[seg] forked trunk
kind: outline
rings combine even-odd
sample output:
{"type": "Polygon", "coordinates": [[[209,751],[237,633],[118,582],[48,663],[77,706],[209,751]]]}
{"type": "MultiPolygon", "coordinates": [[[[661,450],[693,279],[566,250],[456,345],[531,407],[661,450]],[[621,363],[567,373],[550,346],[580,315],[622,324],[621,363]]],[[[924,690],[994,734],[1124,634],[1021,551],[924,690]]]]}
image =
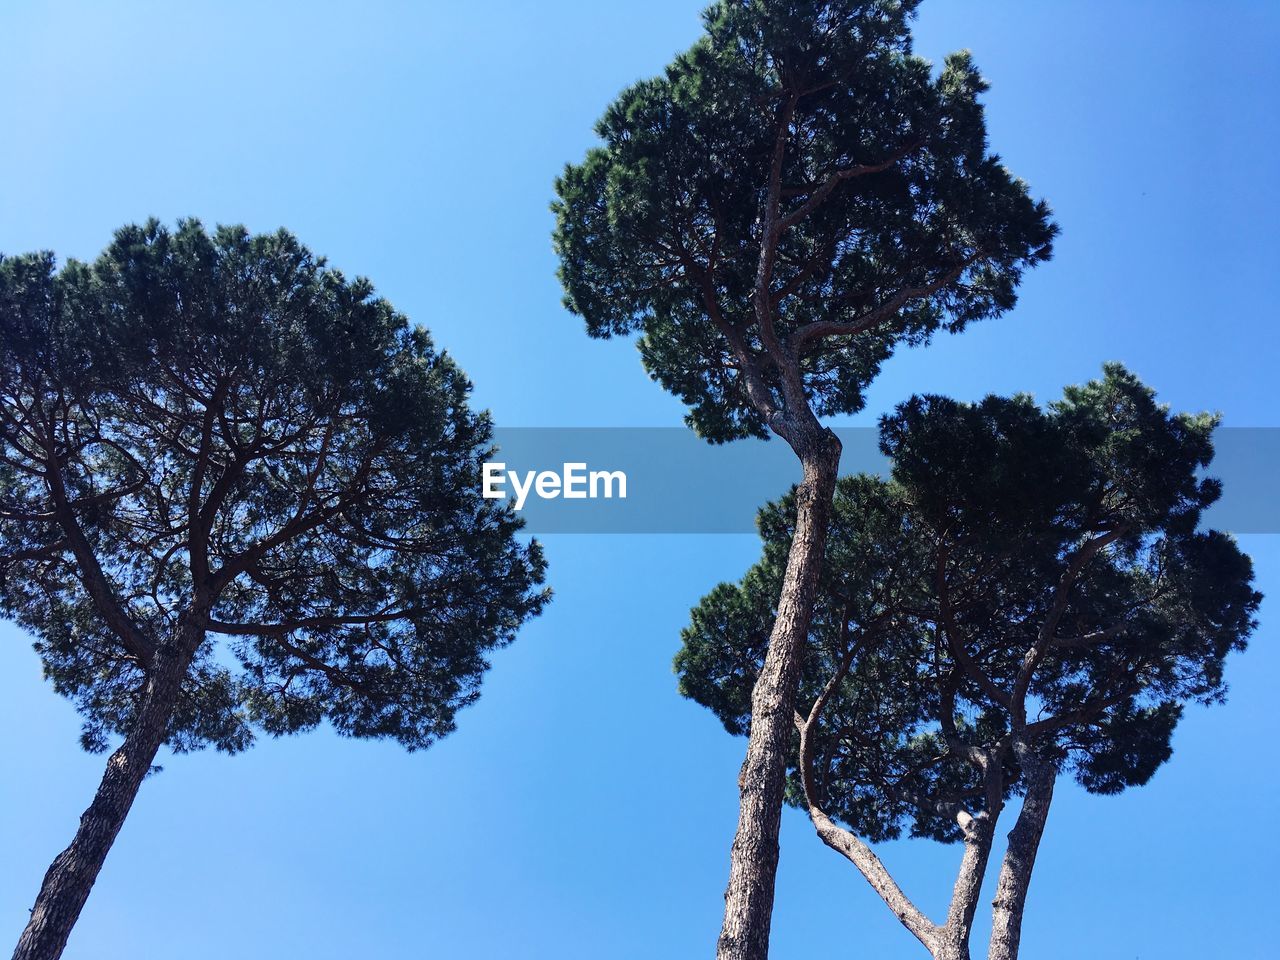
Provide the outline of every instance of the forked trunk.
{"type": "Polygon", "coordinates": [[[785,782],[786,759],[794,727],[794,710],[800,653],[808,633],[822,565],[840,457],[840,444],[833,434],[818,427],[805,441],[791,440],[805,471],[796,492],[796,527],[787,562],[775,620],[763,666],[753,690],[751,720],[746,757],[740,772],[740,815],[731,853],[730,875],[725,896],[725,914],[717,952],[718,960],[766,960],[778,856],[778,837],[785,782]]]}
{"type": "Polygon", "coordinates": [[[61,956],[69,936],[159,748],[164,740],[191,655],[169,647],[160,652],[134,725],[120,747],[110,757],[94,799],[82,815],[72,843],[54,859],[45,876],[27,924],[17,944],[12,960],[56,960],[61,956]]]}
{"type": "Polygon", "coordinates": [[[1021,926],[1030,881],[1051,803],[1057,771],[1053,764],[1032,758],[1029,753],[1019,759],[1027,778],[1026,791],[1018,818],[1008,835],[1008,845],[997,883],[997,889],[993,904],[993,924],[988,960],[1016,960],[1019,954],[1021,926]]]}

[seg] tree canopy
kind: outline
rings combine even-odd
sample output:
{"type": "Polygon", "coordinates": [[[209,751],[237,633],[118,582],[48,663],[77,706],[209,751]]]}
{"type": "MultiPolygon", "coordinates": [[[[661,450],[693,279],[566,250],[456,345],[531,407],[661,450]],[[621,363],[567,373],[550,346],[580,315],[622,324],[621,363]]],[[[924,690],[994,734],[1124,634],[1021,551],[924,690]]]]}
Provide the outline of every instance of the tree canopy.
{"type": "Polygon", "coordinates": [[[480,498],[476,478],[491,441],[488,416],[468,409],[469,383],[456,364],[361,279],[349,280],[284,232],[255,236],[228,226],[210,234],[192,220],[171,231],[155,222],[123,228],[93,265],[37,254],[0,259],[0,601],[4,613],[33,633],[48,676],[85,716],[85,747],[103,749],[110,733],[127,733],[160,651],[186,617],[221,641],[198,643],[165,735],[173,749],[242,750],[257,730],[284,735],[328,720],[344,736],[393,738],[412,749],[451,731],[456,710],[476,698],[488,651],[505,643],[545,602],[541,549],[516,537],[520,523],[506,508],[480,498]]]}
{"type": "Polygon", "coordinates": [[[987,87],[968,53],[951,54],[939,70],[912,52],[910,24],[919,0],[718,0],[703,14],[704,35],[659,76],[632,85],[616,98],[595,127],[601,142],[556,180],[554,240],[567,309],[581,316],[593,337],[637,334],[646,371],[687,406],[686,422],[711,443],[774,434],[789,444],[803,464],[805,481],[797,491],[797,529],[765,661],[755,683],[754,723],[739,781],[740,805],[718,954],[721,960],[762,960],[767,954],[784,786],[783,758],[795,694],[797,649],[807,631],[841,447],[819,418],[861,409],[866,387],[895,349],[1009,310],[1024,270],[1048,258],[1056,231],[1048,211],[988,148],[981,96],[987,87]]]}
{"type": "MultiPolygon", "coordinates": [[[[1068,771],[1091,793],[1114,793],[1146,782],[1171,755],[1171,736],[1187,702],[1216,703],[1224,697],[1223,660],[1245,645],[1259,601],[1249,559],[1228,535],[1198,528],[1202,511],[1219,496],[1219,483],[1198,474],[1212,459],[1213,415],[1173,415],[1130,373],[1112,364],[1100,380],[1066,390],[1062,399],[1041,409],[1028,397],[990,397],[972,405],[934,396],[913,398],[881,421],[881,445],[893,464],[890,478],[851,476],[839,481],[817,604],[804,651],[788,786],[790,801],[811,810],[822,833],[832,819],[867,841],[910,835],[990,845],[990,825],[1010,795],[1025,792],[1030,768],[1068,771]]],[[[718,585],[694,611],[675,662],[682,692],[711,709],[731,733],[745,733],[751,721],[751,687],[761,665],[795,520],[795,504],[786,497],[759,514],[764,556],[739,583],[718,585]]]]}
{"type": "Polygon", "coordinates": [[[590,335],[604,337],[637,332],[648,372],[689,406],[689,423],[711,441],[793,430],[797,418],[859,410],[865,387],[897,345],[921,343],[939,329],[953,331],[1011,308],[1022,271],[1049,256],[1055,230],[1046,207],[988,150],[981,94],[988,88],[967,52],[951,55],[938,73],[912,50],[910,26],[917,0],[854,2],[723,0],[706,10],[704,36],[658,76],[625,89],[596,125],[602,142],[557,180],[555,241],[567,307],[584,318],[590,335]]]}

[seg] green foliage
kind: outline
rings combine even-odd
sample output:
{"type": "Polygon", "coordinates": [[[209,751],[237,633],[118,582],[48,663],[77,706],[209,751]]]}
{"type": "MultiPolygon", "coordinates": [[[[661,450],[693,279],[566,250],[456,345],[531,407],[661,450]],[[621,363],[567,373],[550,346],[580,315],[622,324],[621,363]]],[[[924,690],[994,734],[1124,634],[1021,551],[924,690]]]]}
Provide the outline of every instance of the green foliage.
{"type": "Polygon", "coordinates": [[[689,423],[713,442],[765,433],[772,414],[806,402],[817,415],[854,412],[862,407],[864,388],[897,345],[922,343],[938,329],[953,331],[1011,308],[1022,270],[1049,257],[1055,229],[1046,207],[987,150],[984,115],[978,97],[987,88],[967,53],[951,55],[938,73],[912,52],[909,24],[917,2],[721,1],[704,13],[705,35],[657,78],[640,82],[621,93],[596,126],[602,143],[557,180],[555,241],[566,304],[598,338],[640,332],[640,351],[650,374],[689,405],[689,423]]]}
{"type": "MultiPolygon", "coordinates": [[[[1196,474],[1211,461],[1214,416],[1171,415],[1135,377],[1116,365],[1043,410],[1026,397],[991,397],[972,405],[937,397],[915,397],[881,421],[882,446],[894,464],[889,481],[860,475],[839,481],[822,583],[803,663],[798,710],[804,717],[829,682],[833,690],[815,725],[814,773],[823,809],[871,840],[897,836],[903,829],[942,840],[957,839],[956,811],[974,813],[1020,787],[1016,743],[1076,777],[1090,792],[1111,793],[1146,782],[1171,754],[1170,739],[1186,702],[1216,703],[1224,696],[1223,665],[1228,652],[1244,648],[1259,601],[1249,560],[1225,534],[1197,529],[1202,510],[1218,497],[1219,485],[1196,474]],[[1002,770],[995,799],[986,795],[983,761],[1002,770]]],[[[739,584],[721,584],[696,607],[675,664],[682,692],[713,710],[731,733],[744,733],[750,721],[750,687],[761,664],[795,519],[791,496],[760,512],[764,555],[739,584]]],[[[794,748],[790,799],[803,801],[794,748]]]]}
{"type": "Polygon", "coordinates": [[[506,508],[480,498],[476,478],[491,443],[489,418],[468,408],[469,383],[456,365],[361,279],[347,280],[284,232],[253,237],[239,227],[207,233],[193,220],[171,231],[154,222],[122,228],[96,263],[56,266],[50,254],[0,258],[0,601],[4,614],[34,633],[47,675],[85,716],[85,746],[103,749],[107,735],[128,730],[158,646],[171,642],[183,620],[197,620],[208,635],[194,655],[167,738],[173,748],[243,749],[258,729],[277,736],[328,721],[344,736],[393,738],[414,749],[452,730],[456,710],[476,698],[489,649],[505,644],[546,601],[540,548],[517,540],[519,522],[506,508]]]}

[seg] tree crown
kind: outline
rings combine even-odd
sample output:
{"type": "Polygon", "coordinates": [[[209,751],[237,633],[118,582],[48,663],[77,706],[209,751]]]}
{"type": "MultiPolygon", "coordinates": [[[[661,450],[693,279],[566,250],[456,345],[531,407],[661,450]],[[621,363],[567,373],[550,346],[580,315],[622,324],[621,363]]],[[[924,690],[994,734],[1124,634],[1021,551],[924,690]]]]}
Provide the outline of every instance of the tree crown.
{"type": "MultiPolygon", "coordinates": [[[[892,459],[892,478],[850,477],[839,482],[823,578],[802,670],[799,720],[809,724],[811,801],[872,840],[895,836],[907,825],[917,835],[957,840],[964,819],[999,805],[1019,784],[1019,749],[1068,770],[1091,792],[1110,793],[1146,782],[1171,753],[1170,738],[1186,702],[1216,703],[1224,695],[1223,659],[1246,642],[1258,604],[1249,560],[1226,534],[1196,529],[1201,511],[1219,495],[1217,482],[1196,476],[1212,457],[1213,416],[1171,415],[1134,376],[1112,365],[1101,380],[1073,389],[1044,410],[1025,397],[989,398],[971,405],[936,397],[914,397],[881,422],[882,446],[892,459]]],[[[750,690],[763,656],[795,516],[791,497],[766,507],[759,516],[765,554],[740,583],[719,585],[695,609],[676,663],[682,692],[713,710],[731,732],[743,733],[750,721],[750,690]]],[[[804,802],[798,738],[792,757],[791,799],[804,802]]]]}
{"type": "Polygon", "coordinates": [[[179,751],[209,744],[230,752],[247,746],[256,728],[275,735],[306,729],[326,719],[345,736],[393,738],[415,749],[452,730],[456,710],[477,697],[487,651],[506,642],[546,601],[540,547],[516,539],[520,523],[507,509],[480,498],[475,480],[491,442],[488,416],[468,409],[469,383],[453,361],[360,279],[348,280],[284,232],[253,237],[240,227],[207,232],[194,220],[169,230],[153,222],[122,228],[95,264],[70,261],[59,270],[49,253],[0,259],[0,608],[34,635],[47,675],[85,716],[84,745],[102,749],[107,733],[127,731],[157,654],[187,620],[212,637],[196,649],[167,738],[179,751]]]}
{"type": "Polygon", "coordinates": [[[723,0],[706,10],[704,36],[656,78],[637,83],[619,96],[596,126],[603,143],[557,179],[555,240],[566,303],[598,338],[640,332],[640,351],[649,374],[689,404],[689,423],[713,442],[766,433],[799,416],[854,412],[862,408],[864,388],[893,349],[1010,309],[1022,270],[1049,257],[1056,229],[1047,211],[988,149],[980,94],[987,88],[967,53],[951,55],[936,77],[927,62],[912,54],[909,25],[916,1],[723,0]]]}

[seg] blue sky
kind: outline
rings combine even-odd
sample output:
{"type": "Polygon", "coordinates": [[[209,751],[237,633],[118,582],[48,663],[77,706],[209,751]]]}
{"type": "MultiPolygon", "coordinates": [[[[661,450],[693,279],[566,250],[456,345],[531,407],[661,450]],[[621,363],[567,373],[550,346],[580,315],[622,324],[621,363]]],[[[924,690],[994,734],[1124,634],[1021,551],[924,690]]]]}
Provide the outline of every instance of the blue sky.
{"type": "MultiPolygon", "coordinates": [[[[697,36],[699,0],[631,4],[546,0],[539,4],[157,2],[6,4],[0,11],[0,249],[93,257],[119,224],[152,216],[289,228],[347,273],[362,274],[457,357],[476,382],[476,400],[506,426],[678,425],[682,408],[646,378],[630,345],[589,341],[560,306],[549,239],[551,179],[592,142],[591,123],[623,85],[655,72],[697,36]]],[[[718,928],[742,748],[707,713],[677,697],[669,663],[689,608],[715,582],[739,575],[757,551],[750,536],[549,536],[554,605],[495,661],[482,698],[450,739],[422,754],[317,733],[260,745],[236,759],[210,754],[173,758],[145,786],[70,943],[67,958],[379,957],[618,958],[709,956],[718,928]]],[[[1056,259],[1029,277],[1015,313],[893,360],[872,389],[863,425],[916,390],[954,394],[1031,391],[1046,399],[1118,358],[1180,408],[1221,410],[1230,426],[1280,426],[1275,396],[1278,196],[1280,6],[1263,2],[998,3],[927,0],[917,27],[917,49],[931,58],[968,46],[994,87],[987,99],[993,146],[1053,205],[1063,229],[1056,259]]],[[[1090,798],[1068,784],[1057,797],[1032,891],[1024,941],[1027,957],[1262,958],[1269,939],[1255,924],[1233,922],[1274,908],[1276,690],[1280,677],[1273,598],[1250,650],[1229,664],[1232,693],[1226,707],[1188,711],[1172,759],[1149,786],[1117,798],[1090,798]]],[[[99,777],[103,759],[79,752],[75,713],[43,683],[27,638],[0,624],[0,941],[16,939],[47,862],[66,842],[99,777]]],[[[786,815],[773,954],[910,958],[922,954],[849,865],[822,846],[798,812],[786,815]]],[[[906,888],[936,912],[944,901],[957,851],[903,841],[881,851],[906,888]]],[[[1280,536],[1249,536],[1261,590],[1280,596],[1280,536]]]]}

